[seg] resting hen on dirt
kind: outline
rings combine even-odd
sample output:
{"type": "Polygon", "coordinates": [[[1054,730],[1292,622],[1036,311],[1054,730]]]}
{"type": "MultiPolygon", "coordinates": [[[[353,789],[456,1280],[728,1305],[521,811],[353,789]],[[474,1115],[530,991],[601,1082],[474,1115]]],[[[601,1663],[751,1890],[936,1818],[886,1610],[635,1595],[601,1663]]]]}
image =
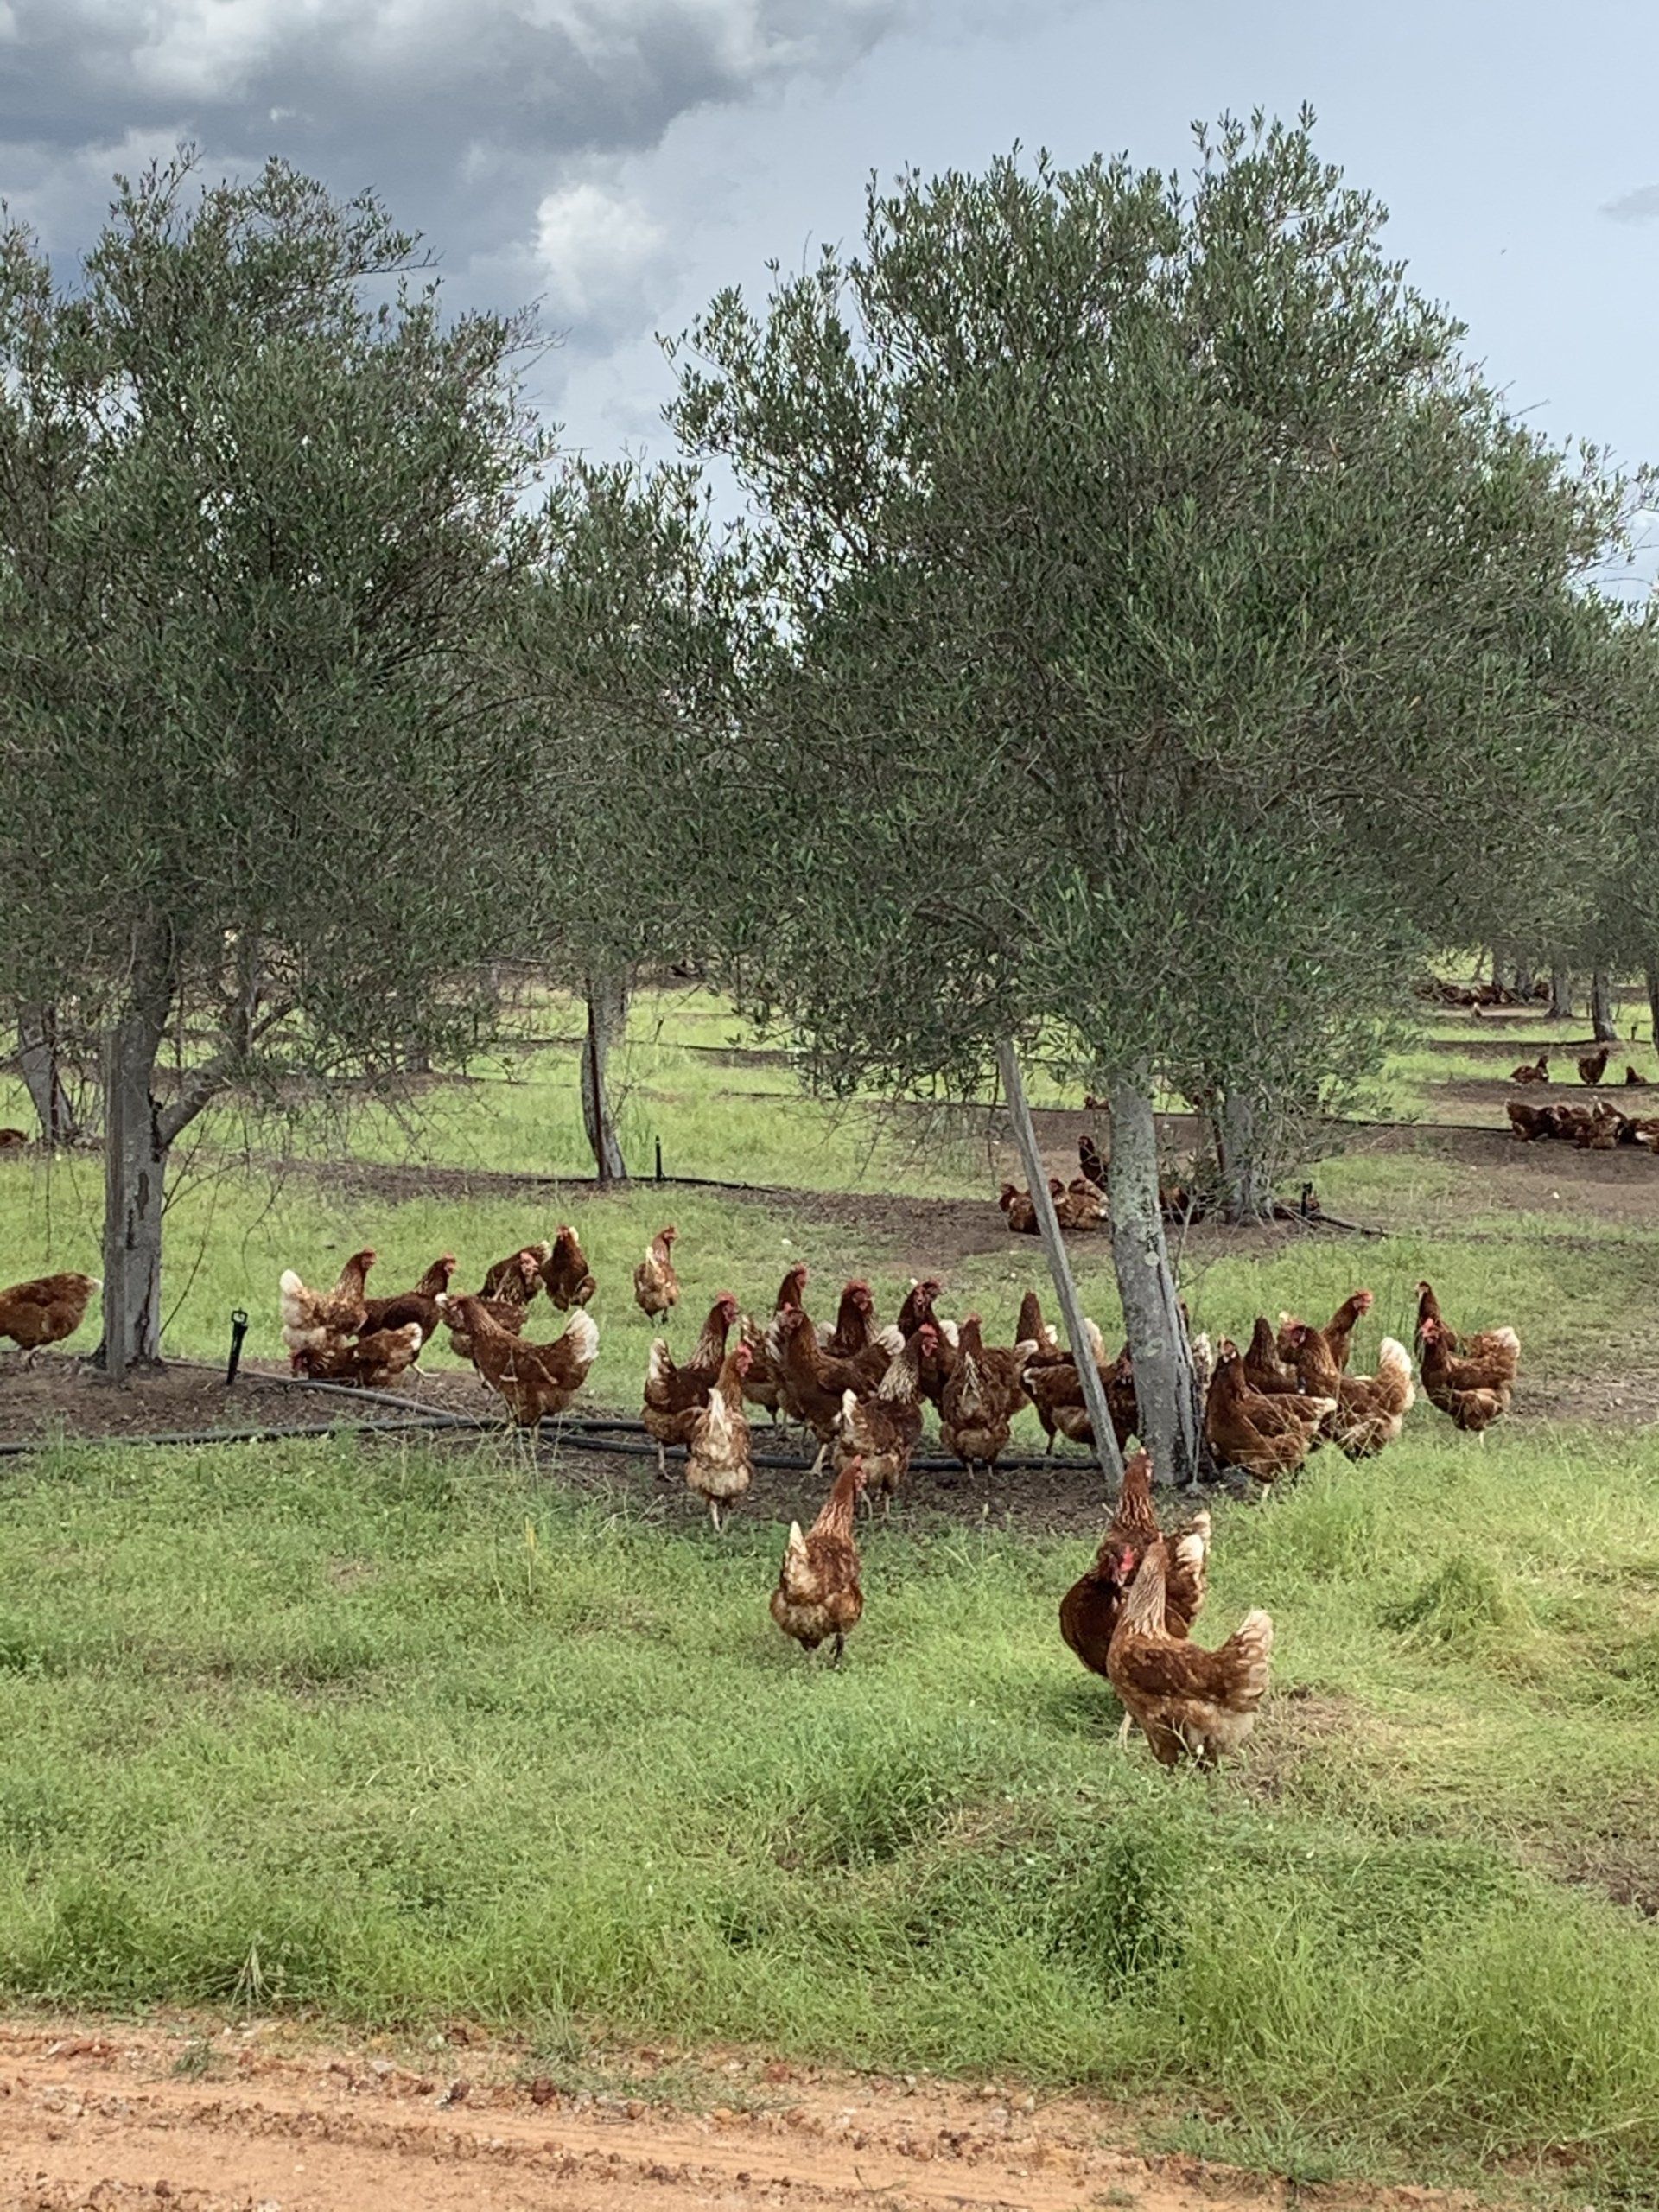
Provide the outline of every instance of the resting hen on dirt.
{"type": "Polygon", "coordinates": [[[1035,1205],[1028,1191],[1021,1191],[1011,1182],[1005,1182],[1001,1189],[998,1205],[1007,1218],[1007,1227],[1013,1233],[1036,1235],[1037,1219],[1035,1205]]]}
{"type": "Polygon", "coordinates": [[[1107,1220],[1107,1210],[1103,1193],[1091,1179],[1079,1174],[1065,1188],[1064,1198],[1068,1215],[1064,1225],[1083,1230],[1100,1228],[1107,1220]]]}
{"type": "Polygon", "coordinates": [[[63,1341],[74,1333],[84,1319],[92,1294],[101,1288],[100,1280],[78,1272],[65,1272],[27,1281],[0,1292],[0,1338],[8,1338],[26,1351],[25,1367],[33,1365],[37,1351],[63,1341]]]}
{"type": "Polygon", "coordinates": [[[813,1527],[804,1535],[798,1523],[791,1523],[779,1580],[770,1599],[770,1612],[778,1627],[810,1652],[832,1638],[832,1664],[840,1664],[847,1636],[861,1617],[861,1560],[852,1529],[855,1503],[867,1479],[861,1462],[855,1459],[841,1471],[813,1527]]]}
{"type": "Polygon", "coordinates": [[[747,1402],[770,1413],[775,1427],[785,1414],[780,1373],[770,1341],[772,1325],[787,1307],[802,1306],[810,1270],[799,1262],[787,1272],[779,1287],[771,1320],[764,1323],[753,1315],[743,1314],[741,1322],[741,1340],[750,1348],[751,1358],[745,1379],[744,1394],[747,1402]]]}
{"type": "Polygon", "coordinates": [[[558,1310],[568,1311],[574,1306],[587,1306],[598,1287],[574,1227],[567,1224],[558,1224],[548,1258],[542,1264],[539,1273],[548,1296],[558,1310]]]}
{"type": "MultiPolygon", "coordinates": [[[[530,1303],[537,1287],[543,1246],[529,1246],[493,1266],[485,1278],[486,1287],[477,1294],[475,1301],[498,1329],[514,1337],[523,1332],[530,1303]]],[[[457,1356],[477,1364],[470,1331],[460,1311],[461,1300],[448,1294],[438,1310],[449,1332],[451,1345],[457,1356]]]]}
{"type": "Polygon", "coordinates": [[[1398,1437],[1414,1397],[1410,1357],[1403,1345],[1385,1337],[1379,1346],[1377,1372],[1371,1377],[1347,1376],[1338,1370],[1324,1333],[1299,1323],[1291,1329],[1291,1356],[1306,1391],[1337,1399],[1337,1407],[1323,1422],[1321,1433],[1352,1459],[1374,1456],[1398,1437]]]}
{"type": "Polygon", "coordinates": [[[491,1316],[487,1302],[474,1294],[452,1299],[446,1294],[441,1309],[448,1320],[452,1312],[472,1345],[472,1357],[486,1386],[504,1400],[518,1427],[531,1428],[565,1410],[586,1380],[596,1357],[599,1338],[597,1325],[583,1309],[575,1309],[560,1337],[548,1344],[535,1344],[501,1327],[491,1316]]]}
{"type": "Polygon", "coordinates": [[[937,1348],[938,1332],[932,1322],[924,1322],[905,1343],[871,1396],[861,1400],[852,1388],[843,1391],[840,1415],[831,1445],[831,1470],[838,1475],[855,1460],[862,1461],[868,1484],[880,1493],[884,1516],[906,1474],[922,1431],[921,1368],[937,1348]]]}
{"type": "Polygon", "coordinates": [[[1544,1084],[1550,1080],[1547,1054],[1541,1052],[1535,1063],[1522,1065],[1512,1070],[1509,1080],[1520,1084],[1544,1084]]]}
{"type": "Polygon", "coordinates": [[[775,1320],[774,1333],[785,1404],[791,1413],[813,1431],[821,1447],[815,1466],[823,1462],[840,1422],[843,1396],[849,1389],[860,1398],[873,1395],[894,1357],[904,1348],[895,1329],[884,1330],[855,1359],[836,1359],[823,1351],[804,1308],[786,1308],[775,1320]]]}
{"type": "MultiPolygon", "coordinates": [[[[1109,1676],[1109,1654],[1125,1595],[1147,1551],[1163,1535],[1151,1498],[1151,1459],[1143,1450],[1128,1459],[1116,1505],[1093,1563],[1065,1595],[1058,1609],[1063,1640],[1085,1667],[1105,1678],[1109,1676]]],[[[1185,1637],[1201,1608],[1205,1596],[1211,1516],[1202,1510],[1179,1533],[1199,1539],[1173,1561],[1168,1580],[1166,1622],[1172,1634],[1185,1637]]]]}
{"type": "Polygon", "coordinates": [[[1255,1391],[1248,1382],[1236,1345],[1230,1339],[1222,1338],[1205,1401],[1205,1437],[1220,1463],[1237,1468],[1265,1484],[1299,1471],[1319,1434],[1323,1422],[1337,1410],[1336,1396],[1255,1391]]]}
{"type": "Polygon", "coordinates": [[[749,1347],[741,1340],[726,1356],[706,1403],[697,1410],[690,1424],[687,1445],[686,1482],[688,1489],[706,1500],[716,1535],[721,1529],[721,1509],[747,1491],[753,1475],[751,1431],[743,1404],[743,1382],[752,1357],[749,1347]]]}
{"type": "Polygon", "coordinates": [[[1266,1611],[1252,1611],[1226,1643],[1211,1651],[1173,1632],[1168,1618],[1168,1592],[1174,1572],[1200,1549],[1197,1532],[1173,1540],[1160,1536],[1148,1547],[1129,1586],[1109,1650],[1109,1675],[1130,1720],[1140,1726],[1160,1764],[1175,1765],[1185,1751],[1207,1768],[1238,1750],[1249,1736],[1268,1685],[1274,1628],[1266,1611]]]}
{"type": "Polygon", "coordinates": [[[446,1254],[432,1263],[412,1290],[380,1298],[364,1300],[364,1317],[358,1332],[360,1337],[386,1330],[400,1330],[413,1321],[420,1326],[422,1347],[430,1338],[440,1321],[437,1297],[447,1291],[457,1262],[454,1255],[446,1254]]]}
{"type": "Polygon", "coordinates": [[[734,1295],[722,1291],[711,1306],[690,1361],[683,1367],[675,1363],[665,1339],[658,1338],[651,1344],[641,1418],[646,1433],[657,1445],[659,1477],[666,1478],[665,1450],[670,1446],[688,1446],[697,1414],[704,1408],[723,1368],[729,1332],[739,1323],[740,1313],[734,1295]]]}
{"type": "Polygon", "coordinates": [[[1437,1315],[1431,1314],[1420,1322],[1421,1370],[1426,1396],[1461,1430],[1483,1435],[1491,1424],[1508,1411],[1518,1370],[1519,1340],[1516,1332],[1506,1327],[1470,1337],[1463,1344],[1461,1357],[1452,1351],[1457,1340],[1437,1315]]]}
{"type": "Polygon", "coordinates": [[[1022,1378],[1034,1346],[1027,1341],[1008,1349],[984,1345],[980,1315],[968,1315],[959,1332],[956,1364],[944,1390],[941,1408],[941,1434],[944,1444],[970,1471],[978,1465],[990,1471],[1008,1443],[1013,1419],[1027,1401],[1022,1378]]]}
{"type": "Polygon", "coordinates": [[[425,1341],[421,1319],[412,1319],[402,1324],[365,1331],[353,1339],[333,1338],[324,1346],[309,1348],[294,1357],[295,1371],[312,1380],[329,1381],[368,1389],[383,1389],[416,1363],[425,1341]]]}
{"type": "Polygon", "coordinates": [[[643,1258],[633,1272],[634,1302],[647,1317],[655,1320],[679,1302],[680,1286],[672,1260],[672,1247],[679,1233],[672,1224],[658,1231],[646,1249],[643,1258]]]}
{"type": "Polygon", "coordinates": [[[372,1248],[366,1248],[348,1258],[333,1290],[324,1294],[309,1289],[294,1270],[285,1270],[280,1279],[282,1336],[296,1373],[301,1354],[326,1351],[334,1342],[352,1336],[362,1325],[365,1310],[365,1281],[377,1256],[372,1248]]]}

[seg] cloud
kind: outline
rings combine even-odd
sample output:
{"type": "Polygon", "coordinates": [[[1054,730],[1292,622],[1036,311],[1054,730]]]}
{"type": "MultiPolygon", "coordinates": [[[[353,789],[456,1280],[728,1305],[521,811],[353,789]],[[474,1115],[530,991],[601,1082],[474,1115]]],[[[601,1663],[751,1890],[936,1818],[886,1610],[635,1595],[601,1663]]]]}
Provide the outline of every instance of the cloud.
{"type": "MultiPolygon", "coordinates": [[[[491,283],[518,258],[540,257],[547,204],[573,192],[566,228],[599,221],[588,187],[592,164],[649,152],[678,118],[702,108],[749,102],[804,79],[830,79],[852,67],[923,0],[0,0],[0,192],[60,250],[82,246],[102,214],[118,153],[194,139],[211,168],[252,166],[276,151],[344,192],[374,187],[398,219],[422,228],[467,296],[469,269],[491,283]]],[[[601,290],[591,235],[580,268],[556,257],[555,274],[590,301],[601,290]]],[[[645,220],[636,214],[616,228],[619,248],[643,267],[645,220]]]]}
{"type": "Polygon", "coordinates": [[[546,306],[552,320],[574,325],[578,334],[635,330],[651,321],[674,268],[668,231],[621,182],[588,176],[568,183],[543,197],[537,211],[535,254],[546,285],[546,306]]]}
{"type": "Polygon", "coordinates": [[[1659,219],[1659,183],[1639,188],[1601,206],[1599,212],[1615,220],[1628,223],[1638,223],[1659,219]]]}

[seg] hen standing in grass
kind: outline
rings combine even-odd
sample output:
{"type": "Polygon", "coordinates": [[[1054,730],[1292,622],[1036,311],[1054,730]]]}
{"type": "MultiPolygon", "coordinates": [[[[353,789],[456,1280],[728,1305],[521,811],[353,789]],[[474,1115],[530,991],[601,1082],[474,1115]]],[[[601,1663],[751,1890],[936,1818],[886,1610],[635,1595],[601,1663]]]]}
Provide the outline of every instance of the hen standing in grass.
{"type": "Polygon", "coordinates": [[[970,1471],[982,1464],[989,1473],[1009,1440],[1013,1419],[1028,1401],[1022,1376],[1036,1345],[1027,1342],[1015,1344],[1011,1350],[984,1345],[980,1315],[969,1314],[959,1332],[956,1363],[942,1396],[941,1435],[945,1446],[970,1471]]]}
{"type": "Polygon", "coordinates": [[[1335,1410],[1325,1417],[1320,1432],[1353,1459],[1373,1456],[1398,1438],[1414,1396],[1410,1357],[1402,1344],[1384,1337],[1378,1350],[1376,1375],[1369,1377],[1348,1376],[1338,1369],[1325,1333],[1302,1324],[1294,1324],[1289,1331],[1291,1357],[1306,1392],[1337,1400],[1335,1410]]]}
{"type": "Polygon", "coordinates": [[[730,1292],[721,1292],[712,1305],[690,1362],[683,1368],[675,1363],[665,1339],[653,1338],[650,1350],[642,1411],[642,1425],[657,1446],[659,1478],[667,1478],[665,1451],[669,1446],[689,1446],[695,1423],[722,1370],[728,1335],[740,1319],[736,1300],[730,1292]]]}
{"type": "Polygon", "coordinates": [[[756,1315],[744,1314],[741,1321],[741,1340],[749,1347],[751,1357],[745,1381],[745,1400],[769,1413],[775,1427],[785,1414],[780,1372],[772,1342],[772,1328],[784,1311],[802,1306],[810,1272],[804,1263],[797,1263],[787,1271],[779,1288],[770,1322],[762,1322],[756,1315]]]}
{"type": "Polygon", "coordinates": [[[547,1294],[559,1311],[568,1311],[573,1306],[587,1306],[596,1291],[597,1284],[574,1228],[566,1223],[557,1225],[548,1258],[542,1263],[540,1273],[547,1294]]]}
{"type": "Polygon", "coordinates": [[[574,1310],[561,1337],[545,1344],[534,1344],[502,1327],[491,1315],[488,1301],[473,1294],[450,1299],[446,1294],[440,1306],[445,1319],[470,1342],[474,1361],[487,1388],[503,1399],[518,1427],[530,1429],[564,1410],[584,1382],[596,1358],[599,1338],[598,1326],[583,1309],[574,1310]]]}
{"type": "MultiPolygon", "coordinates": [[[[1190,1565],[1201,1546],[1195,1532],[1173,1540],[1160,1536],[1149,1546],[1134,1574],[1109,1650],[1109,1676],[1130,1721],[1140,1726],[1160,1764],[1174,1765],[1185,1752],[1206,1768],[1240,1748],[1254,1727],[1255,1713],[1267,1688],[1274,1630],[1272,1618],[1265,1611],[1252,1611],[1226,1643],[1211,1651],[1174,1632],[1168,1617],[1169,1587],[1175,1570],[1190,1565]]],[[[1121,1561],[1127,1576],[1132,1550],[1126,1545],[1121,1561]]]]}
{"type": "Polygon", "coordinates": [[[680,1284],[672,1262],[672,1248],[679,1232],[672,1224],[658,1231],[646,1249],[641,1262],[633,1270],[633,1287],[635,1303],[648,1318],[656,1320],[680,1301],[680,1284]]]}
{"type": "Polygon", "coordinates": [[[360,1338],[387,1330],[401,1330],[412,1322],[419,1325],[421,1348],[430,1338],[439,1324],[438,1297],[447,1291],[457,1262],[454,1255],[446,1254],[433,1262],[412,1290],[380,1298],[365,1300],[364,1317],[358,1332],[360,1338]]]}
{"type": "Polygon", "coordinates": [[[924,1363],[936,1353],[938,1334],[932,1322],[924,1322],[901,1346],[872,1396],[861,1400],[852,1387],[843,1391],[840,1416],[831,1446],[831,1468],[838,1475],[855,1460],[862,1461],[868,1484],[880,1492],[884,1517],[906,1474],[922,1430],[921,1373],[924,1363]]]}
{"type": "Polygon", "coordinates": [[[853,1530],[855,1506],[867,1480],[862,1462],[855,1458],[837,1477],[813,1527],[804,1535],[798,1522],[791,1524],[778,1583],[770,1599],[770,1612],[778,1627],[810,1652],[833,1638],[831,1664],[840,1665],[847,1635],[861,1618],[863,1605],[861,1580],[861,1564],[853,1530]]]}
{"type": "MultiPolygon", "coordinates": [[[[1151,1458],[1142,1450],[1127,1459],[1116,1507],[1092,1565],[1065,1593],[1058,1609],[1063,1640],[1087,1669],[1108,1678],[1109,1649],[1128,1589],[1147,1551],[1163,1535],[1151,1497],[1151,1458]]],[[[1198,1539],[1172,1563],[1166,1595],[1166,1621],[1172,1635],[1185,1637],[1204,1602],[1211,1523],[1208,1510],[1200,1510],[1179,1534],[1198,1539]]]]}
{"type": "Polygon", "coordinates": [[[1464,1343],[1460,1357],[1452,1350],[1459,1340],[1435,1313],[1420,1319],[1419,1335],[1421,1370],[1426,1396],[1461,1430],[1484,1436],[1485,1429],[1509,1410],[1518,1368],[1519,1342],[1516,1331],[1505,1327],[1471,1337],[1464,1343]]]}
{"type": "Polygon", "coordinates": [[[1251,1388],[1236,1344],[1224,1337],[1218,1344],[1217,1362],[1205,1397],[1205,1429],[1208,1445],[1222,1465],[1238,1468],[1265,1484],[1300,1471],[1325,1420],[1337,1411],[1336,1395],[1264,1391],[1251,1388]]]}
{"type": "Polygon", "coordinates": [[[439,1312],[449,1330],[451,1344],[457,1356],[477,1364],[472,1333],[461,1309],[480,1308],[498,1330],[515,1337],[523,1332],[529,1305],[537,1288],[542,1258],[550,1248],[540,1244],[525,1247],[493,1265],[486,1274],[484,1287],[473,1298],[446,1297],[439,1301],[439,1312]]]}

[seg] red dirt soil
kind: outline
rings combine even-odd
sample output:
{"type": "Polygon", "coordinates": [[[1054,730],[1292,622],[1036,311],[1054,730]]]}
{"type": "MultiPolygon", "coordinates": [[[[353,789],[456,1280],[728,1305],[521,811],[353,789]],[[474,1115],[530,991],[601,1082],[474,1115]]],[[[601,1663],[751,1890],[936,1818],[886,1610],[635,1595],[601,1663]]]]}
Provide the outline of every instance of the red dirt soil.
{"type": "Polygon", "coordinates": [[[1026,2212],[1122,2205],[1136,2212],[1249,2212],[1315,2201],[1328,2212],[1427,2212],[1465,2201],[1427,2190],[1283,2190],[1185,2157],[1145,2158],[1121,2145],[1122,2116],[1077,2098],[1042,2102],[1010,2087],[854,2076],[720,2054],[697,2070],[695,2110],[688,2108],[684,2068],[657,2085],[663,2054],[641,2052],[599,2093],[540,2075],[530,2056],[458,2025],[417,2052],[390,2046],[332,2047],[270,2022],[228,2027],[205,2021],[138,2027],[116,2023],[0,2024],[0,2209],[11,2212],[728,2212],[761,2203],[812,2212],[880,2202],[897,2212],[1019,2207],[1026,2212]]]}

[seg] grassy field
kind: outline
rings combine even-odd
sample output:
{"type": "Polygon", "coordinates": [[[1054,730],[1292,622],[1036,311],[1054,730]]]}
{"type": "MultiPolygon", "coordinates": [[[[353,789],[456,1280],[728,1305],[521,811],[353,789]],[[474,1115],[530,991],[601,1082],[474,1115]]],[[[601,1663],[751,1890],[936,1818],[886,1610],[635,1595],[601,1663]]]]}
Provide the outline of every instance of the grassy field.
{"type": "MultiPolygon", "coordinates": [[[[344,1439],[197,1452],[67,1447],[7,1466],[0,1516],[0,1986],[15,2002],[306,2007],[326,2019],[413,2022],[462,2012],[524,2030],[550,2069],[607,2035],[742,2041],[809,2056],[1087,2082],[1132,2097],[1154,2137],[1294,2176],[1484,2177],[1504,2202],[1652,2202],[1659,2167],[1659,1436],[1525,1418],[1529,1396],[1644,1358],[1659,1224],[1608,1183],[1543,1182],[1525,1209],[1465,1157],[1397,1148],[1339,1153],[1314,1171],[1326,1207],[1393,1225],[1385,1241],[1193,1231],[1181,1260],[1196,1324],[1218,1335],[1285,1306],[1321,1316],[1362,1280],[1377,1293],[1356,1364],[1385,1332],[1409,1338],[1416,1278],[1429,1273],[1459,1324],[1514,1323],[1525,1345],[1522,1414],[1479,1446],[1420,1405],[1397,1448],[1358,1468],[1322,1454],[1293,1491],[1218,1511],[1208,1641],[1262,1603],[1278,1621],[1274,1689],[1248,1757],[1211,1785],[1116,1751],[1115,1702],[1058,1643],[1053,1606],[1090,1548],[1022,1527],[1018,1477],[979,1521],[944,1520],[912,1498],[866,1539],[868,1611],[839,1676],[803,1660],[765,1614],[784,1531],[765,1476],[721,1542],[673,1494],[582,1497],[497,1446],[372,1449],[344,1439]]],[[[263,1160],[275,1137],[220,1120],[178,1182],[168,1221],[168,1349],[220,1356],[232,1306],[251,1311],[253,1351],[274,1354],[279,1268],[324,1281],[359,1243],[375,1243],[388,1288],[452,1249],[463,1274],[571,1217],[601,1276],[596,1402],[636,1408],[651,1329],[630,1302],[627,1272],[652,1230],[676,1219],[686,1297],[670,1333],[683,1352],[716,1289],[761,1304],[797,1256],[815,1268],[815,1311],[856,1270],[889,1314],[908,1276],[937,1258],[948,1313],[978,1305],[1004,1341],[1039,1248],[998,1234],[984,1150],[886,1128],[855,1159],[846,1117],[765,1095],[789,1076],[691,1051],[735,1040],[729,1014],[684,995],[635,1008],[631,1106],[683,1114],[690,1171],[868,1197],[791,1205],[713,1190],[445,1189],[324,1172],[343,1140],[316,1123],[279,1172],[263,1160]]],[[[359,1115],[346,1138],[359,1160],[562,1175],[580,1163],[570,1054],[539,1040],[507,1071],[439,1089],[412,1122],[359,1115]]],[[[10,1273],[97,1262],[99,1162],[0,1160],[0,1240],[10,1273]]],[[[1118,1314],[1104,1239],[1074,1242],[1085,1302],[1112,1336],[1118,1314]]]]}
{"type": "Polygon", "coordinates": [[[1221,1509],[1210,1632],[1262,1602],[1281,1622],[1274,1693],[1248,1760],[1213,1786],[1117,1752],[1112,1700],[1059,1644],[1053,1605],[1088,1550],[1001,1529],[895,1526],[868,1537],[868,1613],[839,1676],[802,1658],[765,1616],[781,1537],[761,1495],[725,1543],[567,1498],[486,1452],[361,1452],[346,1440],[194,1454],[61,1452],[8,1481],[0,1622],[0,1984],[13,1998],[111,2005],[282,2004],[371,2022],[461,2012],[523,2026],[555,2055],[595,2030],[743,2040],[800,2054],[1137,2088],[1182,2139],[1290,2171],[1450,2171],[1580,2144],[1599,2181],[1659,2176],[1659,1939],[1614,1897],[1659,1880],[1659,1446],[1498,1434],[1484,1452],[1439,1435],[1362,1470],[1327,1462],[1269,1510],[1221,1509]]]}

